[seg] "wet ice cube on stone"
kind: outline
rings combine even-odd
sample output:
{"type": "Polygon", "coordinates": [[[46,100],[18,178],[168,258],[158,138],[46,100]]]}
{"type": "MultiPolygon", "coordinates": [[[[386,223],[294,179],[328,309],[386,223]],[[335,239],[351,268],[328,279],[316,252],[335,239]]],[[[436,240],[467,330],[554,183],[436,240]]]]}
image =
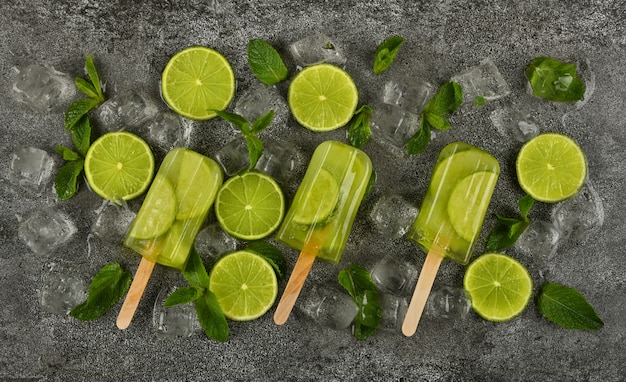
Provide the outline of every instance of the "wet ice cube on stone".
{"type": "Polygon", "coordinates": [[[18,230],[18,235],[21,240],[29,246],[32,251],[39,255],[43,255],[51,252],[72,238],[77,229],[74,223],[67,214],[54,207],[48,207],[50,208],[38,209],[31,213],[25,220],[20,223],[18,230]]]}
{"type": "Polygon", "coordinates": [[[478,99],[483,99],[486,101],[493,101],[504,97],[510,94],[511,90],[508,84],[505,80],[496,66],[490,58],[485,58],[476,66],[470,68],[457,75],[452,77],[451,81],[456,82],[462,87],[464,103],[474,104],[478,99]]]}
{"type": "Polygon", "coordinates": [[[383,256],[373,267],[371,273],[372,280],[379,291],[392,294],[399,296],[409,296],[416,284],[419,273],[417,265],[398,255],[393,253],[383,256]]]}
{"type": "Polygon", "coordinates": [[[405,297],[401,297],[386,293],[382,293],[380,296],[380,305],[382,312],[381,320],[379,325],[379,329],[388,331],[399,332],[401,328],[408,309],[408,299],[405,297]]]}
{"type": "Polygon", "coordinates": [[[19,147],[12,153],[8,179],[11,183],[37,195],[39,195],[52,179],[55,163],[54,159],[44,150],[34,147],[19,147]]]}
{"type": "Polygon", "coordinates": [[[153,308],[153,326],[157,331],[158,334],[167,336],[190,337],[200,326],[195,309],[195,305],[191,303],[185,304],[181,304],[166,308],[164,304],[168,296],[177,289],[174,287],[162,287],[159,292],[153,308]]]}
{"type": "Polygon", "coordinates": [[[354,302],[351,296],[337,287],[333,287],[325,285],[316,284],[303,291],[301,297],[298,298],[296,306],[299,311],[318,325],[327,327],[338,330],[344,329],[349,327],[353,321],[358,311],[358,307],[354,302]]]}
{"type": "Polygon", "coordinates": [[[403,197],[397,194],[390,194],[386,195],[382,195],[375,203],[369,215],[370,220],[375,228],[384,235],[391,238],[400,238],[406,234],[417,217],[418,212],[418,208],[404,199],[403,197]]]}
{"type": "Polygon", "coordinates": [[[55,70],[52,66],[30,65],[22,69],[15,68],[16,72],[12,80],[12,92],[15,99],[19,102],[27,105],[33,110],[46,112],[49,111],[57,111],[66,108],[70,104],[76,93],[74,81],[69,75],[55,70]]]}
{"type": "Polygon", "coordinates": [[[389,144],[395,148],[402,149],[410,138],[419,130],[420,122],[420,115],[403,109],[396,105],[382,103],[374,105],[371,120],[372,138],[384,143],[389,144]]]}
{"type": "Polygon", "coordinates": [[[132,211],[125,205],[119,205],[106,201],[98,211],[96,219],[91,228],[92,232],[101,239],[109,241],[122,242],[128,229],[136,216],[136,213],[132,211]]]}
{"type": "Polygon", "coordinates": [[[537,259],[541,263],[545,263],[552,259],[559,245],[560,233],[556,227],[552,223],[539,220],[533,220],[519,237],[515,243],[515,247],[525,254],[537,259]]]}
{"type": "Polygon", "coordinates": [[[540,130],[536,120],[530,111],[519,107],[513,106],[511,107],[505,107],[494,110],[490,115],[490,119],[492,123],[501,134],[507,137],[512,137],[517,141],[523,143],[535,137],[539,134],[540,130]]]}
{"type": "Polygon", "coordinates": [[[234,112],[242,116],[251,124],[260,117],[266,115],[270,110],[274,110],[274,118],[271,125],[275,124],[286,123],[289,116],[289,109],[285,100],[275,87],[267,86],[263,84],[257,84],[246,91],[236,102],[234,112]]]}
{"type": "Polygon", "coordinates": [[[168,152],[174,148],[183,146],[184,142],[184,128],[182,119],[178,114],[168,111],[160,112],[146,124],[144,134],[147,141],[154,146],[158,147],[167,152],[168,152]]]}
{"type": "Polygon", "coordinates": [[[124,91],[108,99],[96,108],[94,115],[94,120],[98,127],[104,132],[118,131],[124,129],[132,130],[140,126],[150,120],[156,117],[159,111],[156,101],[142,90],[138,89],[124,91]]]}
{"type": "Polygon", "coordinates": [[[564,240],[581,241],[585,240],[604,224],[604,212],[602,200],[597,192],[591,183],[588,180],[578,193],[573,197],[564,201],[557,203],[552,212],[552,220],[557,229],[561,234],[564,240]]]}
{"type": "Polygon", "coordinates": [[[195,240],[195,247],[201,256],[215,261],[222,255],[235,251],[237,244],[237,240],[228,234],[216,223],[211,223],[201,230],[198,233],[195,240]]]}
{"type": "Polygon", "coordinates": [[[451,320],[457,320],[465,318],[471,309],[471,297],[467,291],[464,288],[445,285],[433,289],[428,298],[426,308],[426,315],[433,318],[441,318],[451,320]]]}
{"type": "Polygon", "coordinates": [[[227,176],[232,176],[248,168],[250,164],[250,160],[247,146],[245,140],[241,137],[237,137],[226,144],[215,153],[216,160],[222,167],[227,176]]]}
{"type": "Polygon", "coordinates": [[[269,175],[282,184],[286,184],[294,175],[302,163],[301,157],[299,151],[295,149],[293,145],[289,146],[275,140],[269,139],[264,140],[264,150],[255,167],[257,169],[269,175]]]}
{"type": "Polygon", "coordinates": [[[318,33],[304,38],[293,43],[289,46],[289,50],[296,64],[302,67],[317,64],[323,62],[339,66],[343,66],[347,60],[343,53],[341,48],[329,37],[322,33],[318,33]]]}
{"type": "Polygon", "coordinates": [[[428,100],[433,96],[436,90],[432,84],[420,78],[407,75],[399,75],[385,82],[383,90],[382,102],[386,104],[396,105],[400,108],[417,114],[421,113],[428,100]]]}
{"type": "Polygon", "coordinates": [[[48,267],[42,278],[42,284],[39,290],[39,301],[43,310],[50,313],[61,315],[66,315],[76,306],[85,301],[87,294],[88,284],[83,277],[75,273],[73,270],[62,267],[55,263],[51,263],[48,267]]]}

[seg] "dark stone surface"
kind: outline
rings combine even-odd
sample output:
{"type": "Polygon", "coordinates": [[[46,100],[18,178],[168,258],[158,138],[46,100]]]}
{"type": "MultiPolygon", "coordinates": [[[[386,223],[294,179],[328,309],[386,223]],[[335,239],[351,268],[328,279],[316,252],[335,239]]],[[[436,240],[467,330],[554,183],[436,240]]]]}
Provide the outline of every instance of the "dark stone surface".
{"type": "MultiPolygon", "coordinates": [[[[0,5],[0,152],[2,176],[0,180],[0,378],[4,380],[312,380],[511,381],[616,381],[625,379],[624,324],[626,283],[624,189],[626,137],[623,65],[626,61],[626,6],[622,1],[590,0],[573,5],[558,1],[415,1],[332,2],[234,1],[106,1],[4,0],[0,5]],[[187,339],[159,338],[151,325],[151,308],[160,285],[185,284],[179,273],[160,267],[155,271],[131,328],[122,332],[114,326],[119,305],[101,319],[87,323],[43,312],[36,298],[46,262],[74,263],[76,271],[90,279],[105,262],[118,261],[134,272],[139,259],[121,245],[91,238],[88,252],[87,235],[101,201],[84,186],[73,200],[58,203],[51,189],[41,198],[29,198],[13,190],[5,178],[12,150],[23,145],[40,147],[53,154],[54,145],[71,143],[62,123],[62,113],[33,113],[11,100],[10,77],[13,67],[45,62],[73,76],[82,75],[85,56],[93,53],[109,96],[140,84],[157,97],[160,73],[170,56],[189,45],[205,45],[221,51],[233,65],[241,92],[256,82],[247,64],[246,45],[250,38],[266,38],[283,55],[292,75],[296,69],[287,52],[288,43],[322,30],[343,46],[349,59],[346,68],[359,86],[361,103],[373,103],[379,98],[384,80],[395,72],[409,72],[439,85],[464,68],[475,65],[484,57],[492,57],[516,95],[526,93],[525,65],[539,54],[588,64],[595,76],[595,91],[579,111],[544,102],[531,104],[543,131],[559,131],[573,136],[588,154],[589,178],[602,198],[605,214],[604,227],[584,243],[564,243],[547,270],[515,250],[505,251],[527,265],[538,289],[545,280],[573,286],[584,294],[606,323],[603,329],[593,332],[564,330],[541,317],[533,302],[521,316],[507,323],[490,323],[473,314],[461,324],[424,320],[413,338],[382,332],[365,341],[357,341],[349,333],[320,328],[294,316],[282,327],[274,325],[270,314],[249,323],[232,322],[229,342],[217,343],[199,333],[187,339]],[[17,237],[17,224],[33,209],[55,204],[70,214],[80,229],[70,244],[44,258],[34,255],[17,237]],[[377,78],[370,69],[377,44],[394,33],[407,39],[390,71],[377,78]]],[[[416,253],[416,264],[422,264],[424,256],[410,241],[382,239],[367,223],[366,215],[376,195],[391,187],[419,204],[443,141],[434,141],[422,156],[397,158],[373,142],[366,146],[380,177],[374,193],[362,206],[340,266],[318,262],[309,278],[333,283],[338,271],[354,261],[369,267],[386,252],[416,253]]],[[[523,195],[515,180],[514,159],[520,145],[494,130],[488,115],[506,103],[505,99],[453,117],[450,136],[490,150],[502,163],[502,173],[489,212],[515,211],[515,201],[523,195]]],[[[226,123],[216,120],[191,123],[190,147],[210,156],[235,134],[226,123]]],[[[317,143],[327,139],[345,140],[345,128],[324,134],[312,134],[292,120],[285,126],[277,126],[264,134],[295,142],[308,157],[317,143]]],[[[452,262],[443,263],[436,283],[461,285],[464,268],[452,262]]],[[[534,217],[548,219],[552,206],[539,203],[533,211],[534,217]]],[[[494,219],[488,216],[476,253],[481,252],[494,219]]],[[[295,251],[284,248],[291,267],[295,261],[295,251]]],[[[285,188],[290,196],[296,186],[285,188]]],[[[285,83],[278,87],[286,95],[285,83]]]]}

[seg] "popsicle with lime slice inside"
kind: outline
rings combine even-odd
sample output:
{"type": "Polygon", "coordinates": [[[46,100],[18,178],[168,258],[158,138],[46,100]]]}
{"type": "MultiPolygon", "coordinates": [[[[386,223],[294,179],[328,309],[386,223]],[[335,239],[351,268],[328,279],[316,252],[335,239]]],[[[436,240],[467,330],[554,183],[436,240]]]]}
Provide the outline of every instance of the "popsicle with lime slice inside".
{"type": "Polygon", "coordinates": [[[275,322],[280,325],[286,322],[316,257],[338,264],[345,248],[354,219],[366,191],[372,171],[372,165],[368,156],[360,150],[337,141],[325,141],[316,148],[304,177],[295,195],[292,203],[276,235],[276,239],[301,252],[275,312],[274,317],[275,322]]]}
{"type": "Polygon", "coordinates": [[[490,153],[460,141],[445,146],[440,153],[418,216],[409,233],[408,238],[414,241],[428,253],[402,326],[403,335],[412,336],[415,332],[440,264],[443,258],[449,258],[464,265],[468,263],[480,232],[500,171],[499,163],[490,153]]]}
{"type": "Polygon", "coordinates": [[[223,176],[220,166],[213,160],[196,152],[183,148],[176,148],[166,155],[157,173],[142,205],[125,238],[124,245],[143,256],[126,299],[118,316],[117,325],[120,329],[128,328],[156,262],[180,270],[185,268],[194,240],[212,205],[223,180],[223,176]]]}

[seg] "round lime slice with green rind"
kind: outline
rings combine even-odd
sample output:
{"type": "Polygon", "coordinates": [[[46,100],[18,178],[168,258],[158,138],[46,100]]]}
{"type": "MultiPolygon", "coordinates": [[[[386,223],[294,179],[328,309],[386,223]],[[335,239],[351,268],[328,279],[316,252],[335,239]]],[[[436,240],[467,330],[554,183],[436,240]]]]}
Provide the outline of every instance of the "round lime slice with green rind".
{"type": "Polygon", "coordinates": [[[306,195],[302,198],[305,202],[295,208],[293,216],[293,221],[299,224],[308,225],[322,222],[329,218],[336,206],[339,199],[340,191],[339,184],[335,176],[329,171],[321,167],[316,177],[312,182],[312,186],[308,188],[306,195]]]}
{"type": "Polygon", "coordinates": [[[157,174],[143,203],[134,221],[128,236],[136,239],[143,240],[152,239],[162,235],[169,230],[177,215],[177,200],[175,191],[170,181],[164,176],[157,174]]]}

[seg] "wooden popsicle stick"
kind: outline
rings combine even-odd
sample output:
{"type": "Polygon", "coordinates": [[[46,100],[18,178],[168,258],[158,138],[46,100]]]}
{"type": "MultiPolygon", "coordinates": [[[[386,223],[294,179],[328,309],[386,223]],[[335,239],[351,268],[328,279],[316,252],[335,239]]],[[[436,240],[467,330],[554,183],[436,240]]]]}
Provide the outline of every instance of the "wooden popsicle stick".
{"type": "Polygon", "coordinates": [[[125,329],[129,326],[149,280],[155,265],[155,262],[148,260],[144,257],[142,257],[134,278],[127,295],[118,315],[116,324],[119,329],[125,329]]]}
{"type": "Polygon", "coordinates": [[[294,306],[300,292],[313,264],[319,250],[319,245],[315,245],[307,243],[303,248],[294,267],[294,269],[290,277],[274,314],[274,320],[277,325],[281,325],[286,322],[294,306]]]}
{"type": "Polygon", "coordinates": [[[440,265],[443,259],[443,254],[445,250],[437,244],[433,243],[428,253],[424,263],[408,308],[402,327],[402,333],[407,337],[411,336],[415,333],[433,284],[440,265]]]}

